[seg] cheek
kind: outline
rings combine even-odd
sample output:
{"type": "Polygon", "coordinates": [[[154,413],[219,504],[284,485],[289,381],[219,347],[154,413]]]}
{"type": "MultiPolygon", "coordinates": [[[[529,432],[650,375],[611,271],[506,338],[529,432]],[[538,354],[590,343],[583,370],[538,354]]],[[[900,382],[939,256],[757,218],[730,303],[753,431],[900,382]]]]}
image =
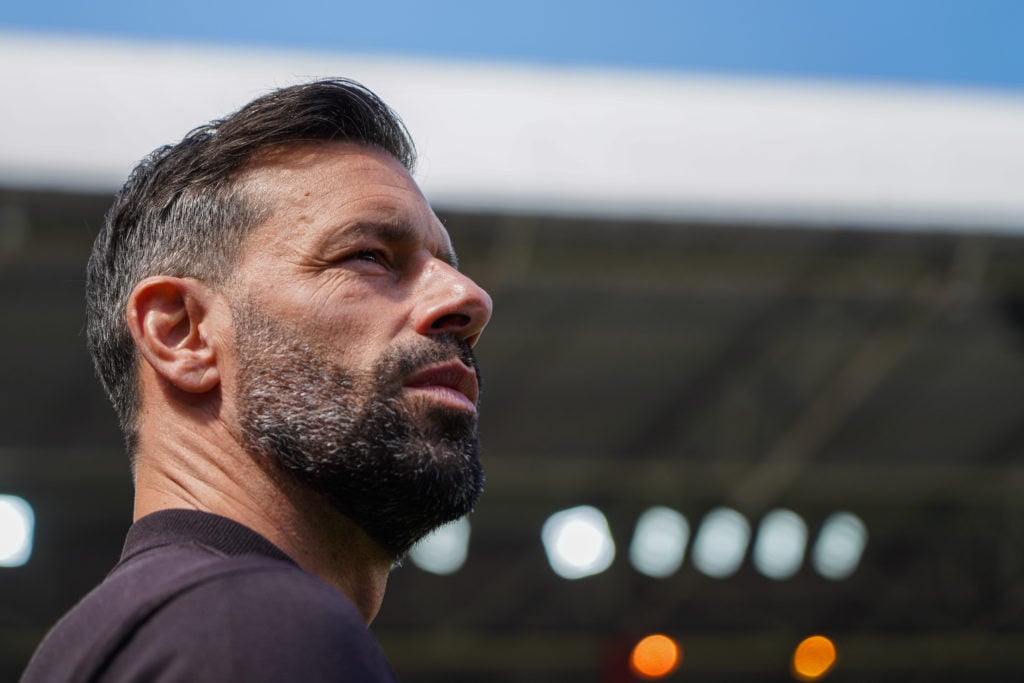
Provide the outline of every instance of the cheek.
{"type": "Polygon", "coordinates": [[[295,340],[308,345],[322,356],[349,368],[368,369],[374,367],[384,350],[404,336],[411,327],[411,310],[407,299],[395,288],[385,291],[383,279],[360,280],[347,277],[339,273],[332,277],[325,276],[288,285],[276,285],[269,279],[256,285],[259,290],[257,300],[267,313],[289,329],[295,340]]]}
{"type": "Polygon", "coordinates": [[[319,315],[307,319],[300,325],[296,325],[295,334],[305,337],[301,340],[314,348],[323,356],[344,367],[368,371],[375,368],[385,350],[395,341],[396,333],[378,307],[351,307],[344,310],[334,308],[324,311],[319,315]]]}
{"type": "Polygon", "coordinates": [[[375,357],[378,352],[411,329],[411,314],[409,302],[392,291],[392,296],[382,296],[372,288],[362,287],[335,292],[333,296],[317,299],[315,306],[309,310],[309,320],[325,337],[333,340],[334,344],[342,344],[346,346],[367,347],[367,351],[375,357]]]}

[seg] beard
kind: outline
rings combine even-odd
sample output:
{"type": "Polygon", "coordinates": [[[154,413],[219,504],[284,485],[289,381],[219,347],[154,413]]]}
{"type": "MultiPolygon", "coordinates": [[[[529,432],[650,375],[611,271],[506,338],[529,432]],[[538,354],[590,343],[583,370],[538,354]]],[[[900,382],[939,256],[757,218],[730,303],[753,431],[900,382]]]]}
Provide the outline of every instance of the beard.
{"type": "Polygon", "coordinates": [[[483,471],[478,457],[477,415],[402,396],[404,379],[425,366],[458,358],[480,376],[470,345],[447,333],[414,344],[387,348],[371,371],[356,371],[329,361],[325,352],[300,342],[278,323],[248,304],[233,306],[238,357],[238,419],[243,444],[250,453],[325,497],[337,511],[349,518],[398,561],[414,543],[434,529],[472,511],[483,490],[483,471]]]}

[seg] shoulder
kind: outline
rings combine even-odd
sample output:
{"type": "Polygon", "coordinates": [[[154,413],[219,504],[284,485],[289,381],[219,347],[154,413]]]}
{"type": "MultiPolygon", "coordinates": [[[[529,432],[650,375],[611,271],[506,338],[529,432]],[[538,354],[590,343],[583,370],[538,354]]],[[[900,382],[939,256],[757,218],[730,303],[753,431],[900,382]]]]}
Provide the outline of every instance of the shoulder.
{"type": "Polygon", "coordinates": [[[257,558],[231,558],[219,564],[218,570],[173,596],[138,627],[109,670],[110,680],[211,681],[235,680],[258,681],[389,681],[394,679],[382,653],[353,605],[344,595],[296,566],[257,558]]]}
{"type": "Polygon", "coordinates": [[[344,595],[298,567],[263,538],[230,520],[180,511],[167,511],[142,518],[130,531],[123,559],[104,581],[68,613],[44,638],[22,679],[29,683],[109,683],[145,680],[154,683],[244,681],[267,683],[274,681],[395,681],[392,672],[353,604],[344,595]]]}

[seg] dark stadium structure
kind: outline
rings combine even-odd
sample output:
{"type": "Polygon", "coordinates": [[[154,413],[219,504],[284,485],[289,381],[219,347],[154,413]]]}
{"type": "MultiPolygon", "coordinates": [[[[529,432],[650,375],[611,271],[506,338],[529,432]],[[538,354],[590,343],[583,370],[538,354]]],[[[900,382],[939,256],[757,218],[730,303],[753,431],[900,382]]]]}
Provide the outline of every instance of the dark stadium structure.
{"type": "MultiPolygon", "coordinates": [[[[467,562],[452,576],[434,576],[408,562],[393,573],[382,612],[373,626],[400,678],[408,683],[631,681],[626,662],[631,645],[646,633],[668,633],[684,647],[683,664],[668,680],[790,682],[789,656],[802,637],[821,632],[835,641],[840,658],[828,681],[925,681],[1012,680],[1024,671],[1024,249],[1024,238],[1005,233],[820,224],[798,226],[623,220],[457,211],[438,206],[467,272],[492,293],[496,313],[478,349],[485,376],[481,427],[488,488],[474,516],[467,562]],[[654,504],[675,508],[696,528],[706,511],[728,505],[756,524],[770,509],[788,508],[806,520],[810,539],[836,510],[854,512],[867,526],[867,543],[857,571],[843,581],[823,578],[806,559],[792,579],[772,580],[757,572],[748,553],[736,574],[718,580],[695,569],[688,551],[680,570],[665,578],[646,577],[632,567],[626,554],[638,516],[654,504]],[[599,507],[608,520],[618,553],[608,571],[570,582],[551,571],[539,535],[545,520],[556,511],[583,504],[599,507]]],[[[14,681],[46,629],[113,565],[131,518],[131,481],[114,416],[93,375],[83,336],[83,263],[110,196],[0,190],[0,354],[0,493],[21,496],[36,510],[34,551],[26,566],[0,569],[0,679],[14,681]]]]}

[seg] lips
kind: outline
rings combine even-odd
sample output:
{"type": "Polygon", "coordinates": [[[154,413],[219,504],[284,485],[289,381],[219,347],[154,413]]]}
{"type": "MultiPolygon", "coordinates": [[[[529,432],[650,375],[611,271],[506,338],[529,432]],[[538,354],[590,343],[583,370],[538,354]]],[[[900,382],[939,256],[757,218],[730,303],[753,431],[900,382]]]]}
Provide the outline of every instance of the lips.
{"type": "Polygon", "coordinates": [[[454,360],[429,366],[416,372],[403,383],[406,388],[427,392],[433,395],[437,400],[459,404],[459,407],[476,410],[479,390],[476,374],[461,361],[454,360]]]}

